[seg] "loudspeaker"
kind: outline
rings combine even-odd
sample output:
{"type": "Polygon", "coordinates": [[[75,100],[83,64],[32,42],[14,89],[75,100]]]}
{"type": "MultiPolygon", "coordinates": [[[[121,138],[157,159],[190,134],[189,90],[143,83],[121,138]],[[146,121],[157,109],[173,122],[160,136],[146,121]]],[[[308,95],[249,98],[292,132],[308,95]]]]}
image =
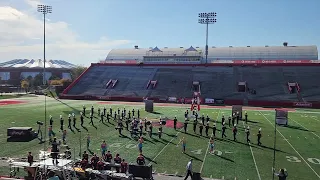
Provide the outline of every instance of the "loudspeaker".
{"type": "Polygon", "coordinates": [[[151,100],[146,100],[144,101],[145,103],[145,111],[148,112],[153,112],[154,108],[153,109],[154,105],[153,107],[153,101],[151,100]]]}
{"type": "Polygon", "coordinates": [[[152,177],[152,165],[148,166],[132,165],[133,164],[129,165],[129,174],[131,174],[135,177],[145,178],[147,179],[151,179],[152,177]]]}

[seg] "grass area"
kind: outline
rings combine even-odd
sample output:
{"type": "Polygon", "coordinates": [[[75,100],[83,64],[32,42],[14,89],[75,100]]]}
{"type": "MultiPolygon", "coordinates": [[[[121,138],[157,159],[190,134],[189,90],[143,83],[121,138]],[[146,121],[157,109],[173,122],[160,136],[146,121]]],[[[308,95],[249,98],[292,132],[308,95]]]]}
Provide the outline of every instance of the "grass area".
{"type": "Polygon", "coordinates": [[[35,97],[35,95],[27,94],[6,94],[4,95],[0,95],[0,100],[3,99],[10,99],[24,97],[35,97]]]}
{"type": "MultiPolygon", "coordinates": [[[[221,139],[221,115],[227,116],[232,113],[230,109],[220,107],[216,109],[202,109],[200,113],[208,114],[212,120],[217,120],[217,137],[215,145],[216,149],[215,155],[208,154],[208,138],[193,133],[192,125],[188,125],[188,133],[168,128],[164,128],[164,136],[160,140],[156,135],[152,138],[147,137],[143,147],[144,154],[147,158],[147,163],[153,164],[153,169],[158,173],[163,173],[184,175],[186,164],[190,158],[194,159],[193,171],[202,173],[202,177],[233,179],[246,179],[255,180],[272,178],[271,170],[273,161],[274,123],[274,111],[261,111],[247,110],[250,122],[244,126],[250,126],[252,145],[246,142],[242,120],[238,125],[239,131],[236,143],[232,139],[231,127],[227,129],[227,139],[221,139]],[[187,154],[181,154],[181,146],[175,146],[183,136],[187,141],[187,154]],[[258,128],[262,128],[262,146],[256,146],[258,128]]],[[[296,112],[289,112],[289,127],[277,127],[276,162],[276,169],[287,168],[290,179],[319,179],[320,169],[320,114],[316,111],[306,111],[300,109],[296,112]]],[[[39,149],[48,148],[48,144],[39,144],[38,139],[26,143],[6,142],[6,128],[14,126],[30,126],[37,130],[36,121],[44,121],[44,105],[42,99],[35,99],[29,98],[30,103],[16,105],[0,106],[1,121],[0,138],[2,145],[0,149],[0,156],[13,157],[24,157],[28,151],[32,151],[37,156],[39,149]]],[[[85,124],[91,136],[91,151],[100,154],[100,145],[103,140],[107,142],[112,153],[118,153],[129,162],[134,162],[138,154],[137,141],[131,138],[128,132],[124,130],[125,137],[119,137],[118,133],[113,124],[105,124],[99,123],[99,119],[94,119],[97,129],[88,124],[90,119],[85,119],[85,124]]],[[[47,116],[52,115],[54,119],[54,130],[61,139],[61,132],[59,132],[59,115],[63,115],[65,119],[65,126],[67,126],[67,115],[73,112],[77,113],[82,110],[82,104],[89,108],[92,104],[96,108],[105,106],[95,101],[62,101],[66,104],[47,97],[47,116]]],[[[106,105],[107,109],[111,106],[113,108],[140,109],[142,117],[152,118],[167,117],[171,119],[176,115],[179,121],[184,121],[184,112],[190,106],[170,107],[162,107],[155,105],[156,114],[148,113],[143,110],[144,106],[133,106],[129,104],[106,105]]],[[[80,133],[68,131],[67,141],[70,147],[76,151],[75,156],[79,154],[81,143],[83,152],[86,143],[85,136],[87,132],[82,129],[81,137],[80,133]]],[[[7,172],[5,168],[0,168],[0,173],[7,172]]]]}

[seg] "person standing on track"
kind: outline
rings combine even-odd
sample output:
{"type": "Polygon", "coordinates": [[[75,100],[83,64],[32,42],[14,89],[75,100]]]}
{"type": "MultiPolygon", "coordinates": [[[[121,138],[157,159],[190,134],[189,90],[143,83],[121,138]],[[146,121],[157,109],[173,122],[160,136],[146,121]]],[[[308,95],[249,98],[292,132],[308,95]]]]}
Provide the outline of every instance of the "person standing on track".
{"type": "Polygon", "coordinates": [[[185,118],[184,127],[184,132],[186,133],[187,132],[187,128],[188,124],[187,118],[185,118]]]}
{"type": "Polygon", "coordinates": [[[68,128],[71,129],[71,114],[69,114],[68,117],[68,128]]]}
{"type": "Polygon", "coordinates": [[[192,169],[192,161],[194,160],[190,159],[190,160],[187,164],[186,169],[187,173],[186,171],[186,175],[184,179],[185,180],[187,180],[190,175],[191,179],[193,178],[192,169]]]}
{"type": "Polygon", "coordinates": [[[261,133],[261,129],[260,127],[258,134],[257,133],[258,141],[257,139],[258,143],[258,146],[261,146],[261,140],[262,134],[261,133]]]}
{"type": "Polygon", "coordinates": [[[247,124],[248,119],[248,115],[246,111],[245,113],[245,123],[247,124]]]}
{"type": "Polygon", "coordinates": [[[174,128],[176,131],[177,120],[176,115],[173,121],[174,123],[174,128]]]}
{"type": "Polygon", "coordinates": [[[236,136],[237,134],[237,130],[238,132],[237,127],[235,123],[234,126],[232,130],[233,132],[234,141],[237,141],[236,136]]]}
{"type": "Polygon", "coordinates": [[[226,129],[225,122],[222,127],[222,138],[227,137],[225,134],[226,129]]]}
{"type": "Polygon", "coordinates": [[[101,145],[102,157],[104,157],[106,153],[107,149],[107,144],[105,140],[104,140],[101,145]]]}
{"type": "Polygon", "coordinates": [[[182,147],[182,153],[185,153],[186,151],[186,141],[185,137],[182,137],[182,138],[177,145],[177,148],[180,143],[181,143],[182,147]]]}
{"type": "Polygon", "coordinates": [[[250,143],[250,137],[249,139],[250,134],[250,130],[249,125],[245,130],[246,135],[247,139],[247,143],[250,143]]]}
{"type": "Polygon", "coordinates": [[[112,112],[113,110],[110,106],[109,111],[109,113],[112,117],[112,112]]]}
{"type": "Polygon", "coordinates": [[[216,123],[214,123],[213,126],[212,130],[213,128],[213,136],[216,137],[216,123]]]}
{"type": "Polygon", "coordinates": [[[161,124],[159,127],[158,134],[160,140],[162,136],[162,134],[163,128],[161,124]]]}
{"type": "Polygon", "coordinates": [[[72,113],[73,119],[73,127],[76,127],[76,118],[74,113],[72,113]]]}
{"type": "Polygon", "coordinates": [[[62,132],[64,124],[64,121],[61,114],[60,117],[60,129],[62,132]]]}
{"type": "Polygon", "coordinates": [[[139,153],[142,153],[143,143],[144,141],[142,136],[141,135],[138,141],[138,145],[139,153]]]}
{"type": "Polygon", "coordinates": [[[213,135],[210,139],[209,145],[210,147],[210,152],[208,153],[213,154],[214,154],[214,138],[213,135]]]}
{"type": "Polygon", "coordinates": [[[84,104],[83,107],[83,115],[86,116],[86,108],[84,104]]]}
{"type": "Polygon", "coordinates": [[[203,134],[202,135],[203,131],[203,124],[200,124],[199,127],[199,131],[201,137],[203,134]]]}
{"type": "Polygon", "coordinates": [[[94,112],[94,108],[92,104],[91,109],[91,113],[93,117],[94,112]]]}
{"type": "Polygon", "coordinates": [[[83,114],[84,113],[80,112],[80,122],[82,127],[83,127],[84,119],[83,114]]]}
{"type": "Polygon", "coordinates": [[[205,132],[207,137],[208,137],[208,133],[210,126],[209,127],[209,122],[207,122],[205,128],[205,132]]]}
{"type": "Polygon", "coordinates": [[[52,115],[50,115],[49,124],[51,126],[53,126],[53,119],[52,115]]]}
{"type": "Polygon", "coordinates": [[[197,122],[198,121],[194,120],[193,125],[193,130],[196,135],[196,130],[197,122]]]}
{"type": "Polygon", "coordinates": [[[149,137],[152,138],[153,128],[152,122],[151,124],[150,122],[149,131],[149,137]]]}

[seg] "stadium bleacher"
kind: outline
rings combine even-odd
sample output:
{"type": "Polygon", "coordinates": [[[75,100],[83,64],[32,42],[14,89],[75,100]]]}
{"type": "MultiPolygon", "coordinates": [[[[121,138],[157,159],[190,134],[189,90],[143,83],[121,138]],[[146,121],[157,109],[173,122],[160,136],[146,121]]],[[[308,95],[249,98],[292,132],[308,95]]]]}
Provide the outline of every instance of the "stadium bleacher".
{"type": "Polygon", "coordinates": [[[309,67],[265,66],[258,67],[252,66],[235,66],[231,67],[223,66],[212,67],[198,66],[177,66],[173,67],[163,66],[140,66],[136,65],[130,66],[115,66],[95,65],[73,86],[67,94],[70,95],[83,95],[119,97],[154,97],[162,99],[170,97],[192,97],[192,81],[199,81],[201,88],[201,97],[205,98],[226,99],[255,100],[277,101],[281,100],[295,102],[303,100],[308,101],[310,100],[315,101],[320,99],[318,91],[320,86],[317,79],[318,67],[309,67]],[[237,92],[237,86],[238,82],[246,82],[249,89],[254,89],[256,94],[237,92]],[[293,83],[297,82],[301,88],[300,99],[296,93],[291,94],[288,89],[287,83],[293,83]],[[110,79],[119,80],[113,88],[106,88],[106,85],[110,79]],[[145,88],[150,80],[157,80],[157,84],[155,88],[145,88]]]}

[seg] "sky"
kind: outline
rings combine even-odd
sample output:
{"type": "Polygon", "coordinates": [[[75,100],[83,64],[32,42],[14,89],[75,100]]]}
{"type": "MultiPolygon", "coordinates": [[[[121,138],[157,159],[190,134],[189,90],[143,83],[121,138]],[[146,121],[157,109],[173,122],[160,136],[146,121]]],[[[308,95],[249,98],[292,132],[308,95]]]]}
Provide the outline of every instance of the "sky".
{"type": "Polygon", "coordinates": [[[209,46],[223,47],[232,46],[282,46],[282,42],[288,42],[288,45],[316,45],[320,48],[320,23],[319,14],[320,0],[193,0],[57,0],[0,0],[0,62],[16,59],[43,59],[43,15],[37,12],[37,4],[43,4],[52,6],[52,14],[48,14],[46,18],[46,60],[52,59],[65,60],[74,64],[87,66],[94,62],[105,59],[109,51],[114,48],[132,48],[136,45],[146,48],[158,46],[159,48],[166,47],[201,47],[205,46],[205,25],[198,24],[198,13],[205,12],[217,12],[217,23],[209,25],[209,46]]]}

